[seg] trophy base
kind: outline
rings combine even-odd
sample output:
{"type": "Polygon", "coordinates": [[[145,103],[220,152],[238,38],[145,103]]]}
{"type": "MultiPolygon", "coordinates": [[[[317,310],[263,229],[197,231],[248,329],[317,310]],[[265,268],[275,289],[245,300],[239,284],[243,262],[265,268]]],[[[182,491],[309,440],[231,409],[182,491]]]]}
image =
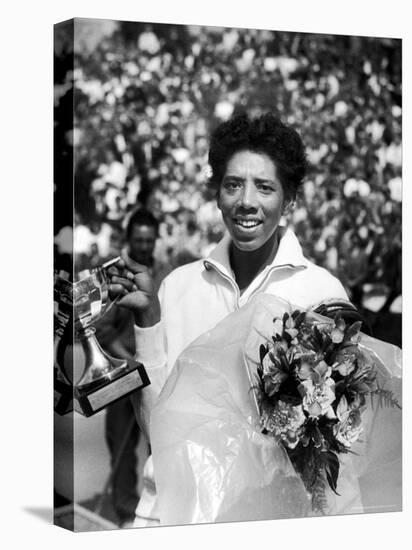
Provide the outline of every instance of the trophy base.
{"type": "Polygon", "coordinates": [[[87,417],[91,416],[103,409],[108,405],[126,396],[136,390],[141,389],[149,385],[150,381],[143,364],[130,360],[125,363],[125,368],[119,368],[107,375],[89,383],[75,387],[75,394],[82,413],[87,417]]]}
{"type": "Polygon", "coordinates": [[[54,411],[58,414],[62,416],[67,414],[73,411],[73,386],[65,383],[55,378],[54,383],[54,411]]]}

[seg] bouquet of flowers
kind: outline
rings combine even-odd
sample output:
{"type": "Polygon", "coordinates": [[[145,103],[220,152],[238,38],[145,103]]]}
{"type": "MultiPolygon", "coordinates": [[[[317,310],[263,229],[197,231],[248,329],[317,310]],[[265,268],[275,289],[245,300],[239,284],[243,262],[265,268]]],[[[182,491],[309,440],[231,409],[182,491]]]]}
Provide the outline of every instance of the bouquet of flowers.
{"type": "Polygon", "coordinates": [[[300,476],[311,498],[314,513],[323,513],[327,503],[326,490],[328,485],[336,494],[340,467],[339,454],[352,452],[351,447],[361,436],[363,429],[362,414],[370,399],[372,407],[376,399],[379,405],[400,406],[393,394],[378,384],[373,356],[360,346],[360,336],[361,321],[348,325],[339,313],[333,321],[328,319],[320,320],[303,311],[297,310],[273,319],[273,332],[271,340],[260,346],[260,363],[257,369],[257,383],[255,387],[260,414],[260,423],[263,433],[273,437],[283,445],[296,471],[300,476]]]}
{"type": "Polygon", "coordinates": [[[150,423],[151,444],[160,518],[167,525],[304,517],[315,513],[336,514],[401,510],[402,489],[401,414],[396,399],[401,400],[402,373],[400,349],[359,332],[360,326],[337,317],[334,322],[318,313],[296,311],[297,307],[275,296],[257,294],[248,304],[226,317],[211,330],[199,337],[180,355],[151,412],[150,423]],[[371,399],[395,406],[382,408],[369,406],[371,399]],[[328,484],[341,495],[336,496],[328,484]]]}

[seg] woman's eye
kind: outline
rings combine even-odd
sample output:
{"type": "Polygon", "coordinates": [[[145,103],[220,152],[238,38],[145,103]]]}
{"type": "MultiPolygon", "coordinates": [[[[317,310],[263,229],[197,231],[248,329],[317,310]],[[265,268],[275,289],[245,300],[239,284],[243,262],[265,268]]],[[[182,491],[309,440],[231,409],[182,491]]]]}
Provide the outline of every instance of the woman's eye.
{"type": "Polygon", "coordinates": [[[273,191],[273,188],[269,185],[264,184],[261,184],[257,185],[257,187],[258,189],[265,193],[269,193],[273,191]]]}
{"type": "Polygon", "coordinates": [[[232,190],[237,189],[241,186],[240,182],[233,180],[228,180],[224,182],[224,188],[228,190],[232,190]]]}

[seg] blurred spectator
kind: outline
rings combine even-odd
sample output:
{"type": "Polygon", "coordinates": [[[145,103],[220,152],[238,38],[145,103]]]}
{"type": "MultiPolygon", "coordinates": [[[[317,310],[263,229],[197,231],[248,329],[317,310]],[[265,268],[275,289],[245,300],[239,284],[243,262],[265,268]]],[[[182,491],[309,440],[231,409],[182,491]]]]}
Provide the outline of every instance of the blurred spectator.
{"type": "Polygon", "coordinates": [[[401,173],[400,169],[398,169],[393,171],[394,175],[389,179],[388,184],[390,195],[391,200],[397,202],[401,202],[402,198],[402,184],[401,173]]]}
{"type": "Polygon", "coordinates": [[[351,301],[356,304],[362,304],[363,286],[366,282],[369,269],[369,255],[371,251],[370,245],[366,240],[362,239],[358,233],[355,232],[350,235],[350,239],[348,248],[348,252],[344,262],[344,269],[342,269],[340,276],[341,281],[347,288],[351,301]]]}
{"type": "Polygon", "coordinates": [[[368,183],[363,179],[362,179],[360,170],[358,170],[355,176],[350,178],[345,182],[343,191],[345,196],[348,197],[352,195],[356,194],[361,197],[367,197],[370,193],[370,187],[368,183]]]}

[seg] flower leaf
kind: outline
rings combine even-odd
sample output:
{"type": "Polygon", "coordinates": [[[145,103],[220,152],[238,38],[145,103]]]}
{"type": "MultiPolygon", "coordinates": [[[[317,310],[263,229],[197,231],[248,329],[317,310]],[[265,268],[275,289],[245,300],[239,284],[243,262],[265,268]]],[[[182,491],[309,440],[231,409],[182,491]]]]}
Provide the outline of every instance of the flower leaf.
{"type": "Polygon", "coordinates": [[[325,470],[328,482],[333,492],[339,496],[341,496],[336,492],[337,487],[337,483],[339,472],[339,460],[335,453],[329,450],[326,454],[326,459],[325,470]]]}
{"type": "Polygon", "coordinates": [[[350,325],[346,332],[345,336],[345,340],[350,340],[355,336],[359,335],[360,330],[362,325],[362,321],[357,321],[350,325]]]}
{"type": "Polygon", "coordinates": [[[259,349],[260,359],[261,364],[263,360],[267,352],[267,347],[262,344],[261,344],[259,349]]]}

